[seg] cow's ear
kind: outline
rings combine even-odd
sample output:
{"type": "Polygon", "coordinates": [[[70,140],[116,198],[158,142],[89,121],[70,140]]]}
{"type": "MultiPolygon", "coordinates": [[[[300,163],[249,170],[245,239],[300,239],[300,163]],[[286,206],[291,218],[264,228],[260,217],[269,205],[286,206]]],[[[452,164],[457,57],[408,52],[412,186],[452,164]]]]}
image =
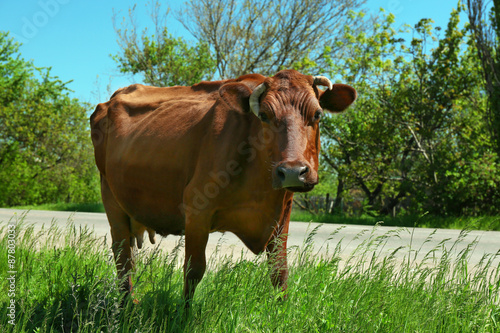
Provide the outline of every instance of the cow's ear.
{"type": "Polygon", "coordinates": [[[232,109],[242,112],[246,113],[250,111],[249,100],[250,96],[252,92],[248,86],[242,83],[236,82],[231,82],[223,85],[219,90],[219,94],[224,103],[228,105],[232,109]]]}
{"type": "Polygon", "coordinates": [[[356,90],[352,87],[348,85],[344,84],[334,84],[331,90],[328,89],[322,93],[319,99],[320,104],[322,108],[332,112],[341,112],[348,108],[357,98],[357,94],[356,90]]]}

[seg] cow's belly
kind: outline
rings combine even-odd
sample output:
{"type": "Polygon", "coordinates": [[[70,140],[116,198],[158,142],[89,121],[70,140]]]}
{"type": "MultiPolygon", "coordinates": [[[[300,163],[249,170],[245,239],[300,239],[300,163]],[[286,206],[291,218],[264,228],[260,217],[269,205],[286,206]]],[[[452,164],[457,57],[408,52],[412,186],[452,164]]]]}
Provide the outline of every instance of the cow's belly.
{"type": "Polygon", "coordinates": [[[183,215],[181,210],[183,193],[185,186],[185,180],[180,170],[165,170],[161,172],[145,169],[126,170],[126,168],[113,168],[122,171],[107,175],[107,179],[116,200],[127,214],[138,222],[154,230],[161,235],[175,234],[176,235],[183,234],[185,224],[183,215]]]}

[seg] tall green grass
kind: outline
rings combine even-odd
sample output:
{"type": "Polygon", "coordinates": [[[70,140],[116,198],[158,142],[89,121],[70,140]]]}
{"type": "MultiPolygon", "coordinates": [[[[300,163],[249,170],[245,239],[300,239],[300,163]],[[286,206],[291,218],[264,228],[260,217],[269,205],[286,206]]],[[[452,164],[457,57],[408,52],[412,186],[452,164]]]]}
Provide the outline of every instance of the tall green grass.
{"type": "MultiPolygon", "coordinates": [[[[182,272],[178,261],[184,257],[181,244],[168,254],[156,249],[140,252],[136,259],[137,268],[134,274],[136,298],[141,302],[137,305],[127,301],[123,308],[111,252],[103,238],[97,238],[90,230],[69,224],[65,231],[52,226],[37,233],[30,224],[17,222],[17,293],[16,298],[17,314],[15,327],[7,323],[6,309],[9,299],[4,291],[0,296],[0,332],[327,332],[500,332],[500,268],[496,263],[500,253],[486,255],[476,267],[467,266],[467,261],[475,246],[474,241],[454,258],[455,248],[447,249],[441,244],[425,255],[425,261],[416,260],[418,251],[400,248],[388,255],[380,255],[388,239],[397,236],[399,231],[393,231],[381,236],[370,235],[353,253],[343,254],[341,243],[322,256],[314,252],[312,240],[318,229],[313,229],[302,247],[291,249],[288,299],[282,300],[282,294],[271,286],[267,264],[261,255],[252,260],[217,255],[210,258],[208,271],[197,289],[191,312],[186,315],[182,298],[182,272]],[[406,254],[403,260],[395,258],[398,252],[406,254]]],[[[6,227],[4,223],[0,231],[0,272],[7,272],[7,246],[6,227]]],[[[3,277],[0,282],[2,292],[7,289],[7,281],[3,277]]],[[[461,243],[466,234],[465,230],[454,244],[461,243]]]]}

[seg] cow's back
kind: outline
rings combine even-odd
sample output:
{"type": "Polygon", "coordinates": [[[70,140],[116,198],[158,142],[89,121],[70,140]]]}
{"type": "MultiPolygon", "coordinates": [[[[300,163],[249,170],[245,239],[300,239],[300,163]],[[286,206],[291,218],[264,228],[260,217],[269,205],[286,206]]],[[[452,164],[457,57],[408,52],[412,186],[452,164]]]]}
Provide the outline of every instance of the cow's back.
{"type": "Polygon", "coordinates": [[[135,85],[117,91],[108,102],[99,104],[91,117],[92,138],[94,145],[96,163],[102,176],[109,186],[117,202],[129,216],[163,234],[182,232],[183,220],[180,209],[184,189],[189,182],[196,168],[200,147],[212,122],[210,109],[214,104],[219,83],[213,82],[204,86],[159,88],[135,85]],[[165,224],[165,218],[170,218],[171,224],[165,224]]]}

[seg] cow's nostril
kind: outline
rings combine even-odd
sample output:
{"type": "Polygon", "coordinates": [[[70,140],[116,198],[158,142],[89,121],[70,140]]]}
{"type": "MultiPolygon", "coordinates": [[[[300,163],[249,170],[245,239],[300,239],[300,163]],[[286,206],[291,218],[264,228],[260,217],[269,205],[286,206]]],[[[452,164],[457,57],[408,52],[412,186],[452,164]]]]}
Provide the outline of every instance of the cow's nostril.
{"type": "Polygon", "coordinates": [[[286,178],[286,170],[285,168],[281,166],[282,167],[278,167],[276,173],[277,171],[277,175],[280,180],[281,181],[283,182],[286,178]]]}
{"type": "Polygon", "coordinates": [[[302,168],[301,166],[299,173],[299,177],[305,176],[309,171],[309,168],[307,166],[303,166],[302,168]]]}
{"type": "Polygon", "coordinates": [[[282,187],[302,187],[306,182],[308,176],[310,172],[310,168],[305,165],[300,165],[290,166],[285,164],[277,167],[275,173],[276,179],[280,182],[282,187]]]}

